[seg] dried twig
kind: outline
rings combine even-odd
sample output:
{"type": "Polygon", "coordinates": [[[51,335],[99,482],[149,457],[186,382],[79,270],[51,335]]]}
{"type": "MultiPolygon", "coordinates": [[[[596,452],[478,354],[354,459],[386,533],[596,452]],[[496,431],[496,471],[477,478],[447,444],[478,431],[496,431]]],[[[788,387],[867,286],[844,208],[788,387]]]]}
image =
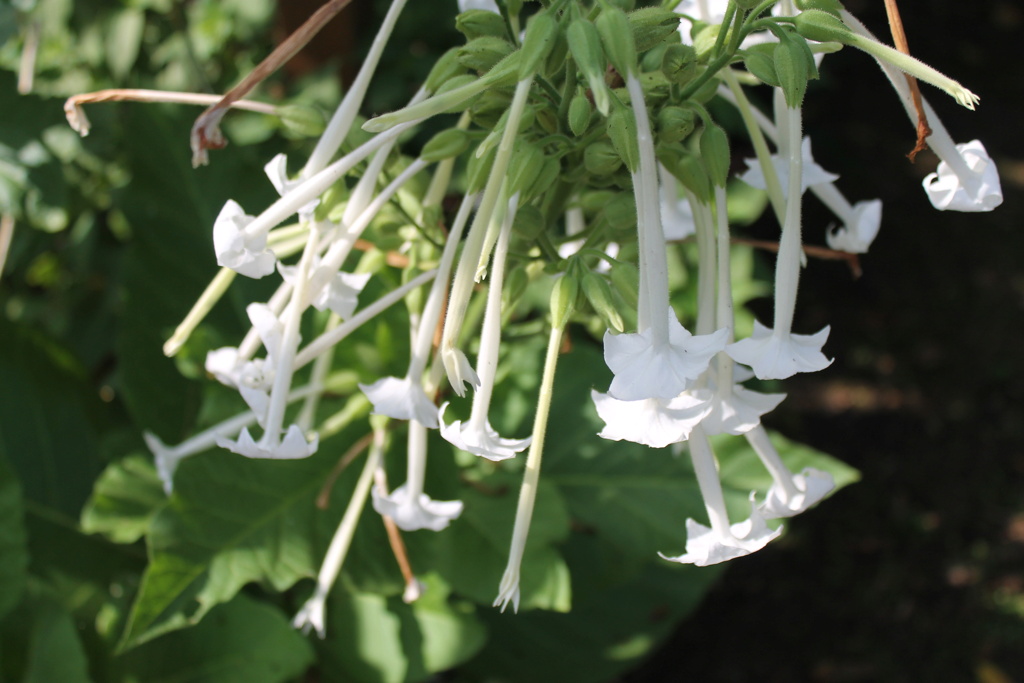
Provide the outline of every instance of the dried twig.
{"type": "MultiPolygon", "coordinates": [[[[84,104],[119,101],[158,102],[207,106],[220,101],[220,95],[139,89],[109,89],[71,96],[65,102],[64,109],[69,125],[82,136],[89,135],[90,123],[82,108],[84,104]]],[[[269,104],[247,100],[239,100],[231,103],[230,107],[271,115],[278,115],[278,108],[269,104]]]]}
{"type": "Polygon", "coordinates": [[[192,128],[190,140],[193,157],[192,161],[194,168],[208,163],[207,150],[222,148],[227,144],[218,126],[229,107],[249,92],[258,84],[288,61],[300,50],[332,19],[352,0],[329,0],[286,39],[234,87],[230,90],[215,104],[198,117],[192,128]]]}
{"type": "MultiPolygon", "coordinates": [[[[808,245],[802,245],[803,252],[809,257],[825,260],[831,260],[846,261],[854,278],[859,278],[862,274],[858,254],[850,253],[818,246],[808,245]]],[[[780,243],[774,242],[741,238],[732,238],[731,242],[735,244],[742,244],[769,251],[778,252],[780,243]]]]}
{"type": "MultiPolygon", "coordinates": [[[[914,148],[907,155],[912,164],[915,160],[918,152],[928,149],[926,139],[932,134],[923,106],[922,99],[917,79],[908,74],[904,74],[910,90],[912,100],[917,116],[917,137],[914,148]]],[[[909,47],[897,5],[897,0],[885,0],[885,5],[895,46],[903,54],[910,55],[909,47]]]]}
{"type": "Polygon", "coordinates": [[[23,95],[31,93],[33,89],[36,60],[38,55],[40,27],[38,22],[33,21],[26,26],[22,51],[19,63],[17,87],[17,92],[23,95]]]}

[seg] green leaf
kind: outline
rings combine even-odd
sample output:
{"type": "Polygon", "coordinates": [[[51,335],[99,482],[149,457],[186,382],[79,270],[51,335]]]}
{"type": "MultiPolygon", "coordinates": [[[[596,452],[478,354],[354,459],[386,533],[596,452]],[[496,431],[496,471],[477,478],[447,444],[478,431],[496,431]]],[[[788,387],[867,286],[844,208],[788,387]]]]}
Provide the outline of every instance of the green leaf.
{"type": "MultiPolygon", "coordinates": [[[[746,441],[742,438],[718,436],[711,439],[720,463],[720,478],[735,489],[764,491],[772,485],[772,479],[754,452],[746,445],[746,441]]],[[[776,433],[769,431],[770,438],[786,465],[792,472],[797,473],[808,467],[814,468],[828,472],[833,476],[835,483],[835,491],[860,480],[860,472],[838,460],[808,446],[791,441],[776,433]]]]}
{"type": "Polygon", "coordinates": [[[108,466],[96,482],[93,494],[83,510],[81,521],[83,532],[102,534],[115,543],[132,544],[145,534],[153,517],[167,501],[161,483],[149,456],[137,455],[130,456],[108,466]]]}
{"type": "Polygon", "coordinates": [[[78,637],[78,630],[70,614],[59,603],[44,595],[36,595],[30,602],[31,624],[29,628],[29,640],[26,655],[26,664],[22,683],[90,683],[88,664],[82,644],[78,637]]]}
{"type": "Polygon", "coordinates": [[[422,597],[411,605],[406,605],[397,597],[386,597],[337,587],[331,597],[327,614],[327,636],[320,647],[323,680],[327,683],[358,681],[373,681],[377,683],[401,683],[426,680],[435,673],[449,669],[469,659],[485,644],[486,631],[475,616],[472,604],[450,601],[448,587],[436,574],[423,577],[427,589],[422,597]]]}
{"type": "Polygon", "coordinates": [[[308,642],[292,628],[287,618],[277,609],[240,594],[229,603],[215,608],[199,625],[186,630],[168,634],[158,640],[144,645],[124,655],[123,665],[128,675],[127,680],[148,683],[280,683],[297,679],[313,661],[314,653],[308,642]]]}
{"type": "Polygon", "coordinates": [[[20,486],[13,472],[4,460],[0,458],[0,620],[20,601],[27,575],[28,556],[20,486]]]}
{"type": "Polygon", "coordinates": [[[135,63],[139,52],[145,26],[145,14],[141,9],[127,7],[115,13],[108,23],[105,55],[108,66],[116,78],[120,80],[126,77],[135,63]]]}

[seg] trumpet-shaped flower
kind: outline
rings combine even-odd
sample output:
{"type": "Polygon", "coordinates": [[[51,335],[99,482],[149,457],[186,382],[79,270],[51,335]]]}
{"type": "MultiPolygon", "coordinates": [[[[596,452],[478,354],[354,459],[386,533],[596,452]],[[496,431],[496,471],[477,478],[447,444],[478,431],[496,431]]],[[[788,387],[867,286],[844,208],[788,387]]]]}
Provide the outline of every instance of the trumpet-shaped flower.
{"type": "Polygon", "coordinates": [[[826,234],[826,240],[829,247],[833,249],[850,253],[866,253],[878,233],[881,223],[882,201],[877,199],[858,202],[850,207],[850,211],[845,216],[841,215],[842,225],[826,234]]]}
{"type": "MultiPolygon", "coordinates": [[[[811,186],[834,182],[839,176],[826,171],[814,161],[811,151],[811,142],[809,137],[804,137],[801,144],[801,152],[803,160],[801,179],[801,194],[811,186]]],[[[763,169],[756,158],[745,159],[749,169],[740,175],[739,179],[756,188],[766,190],[767,186],[763,169]]],[[[771,156],[772,164],[777,175],[783,192],[787,191],[789,179],[789,171],[788,156],[784,154],[776,154],[771,156]]]]}
{"type": "Polygon", "coordinates": [[[424,426],[430,428],[438,428],[438,408],[427,395],[421,383],[408,374],[405,378],[385,377],[369,385],[359,384],[360,388],[373,404],[375,414],[384,415],[397,419],[408,420],[415,420],[424,426]]]}
{"type": "Polygon", "coordinates": [[[530,445],[531,437],[520,439],[513,439],[501,437],[486,418],[482,425],[476,425],[472,419],[466,421],[456,420],[449,424],[444,424],[443,415],[448,403],[441,406],[439,415],[441,436],[460,449],[473,454],[496,462],[514,457],[530,445]]]}
{"type": "MultiPolygon", "coordinates": [[[[349,273],[340,271],[333,273],[322,273],[318,266],[314,265],[310,286],[313,297],[311,303],[318,311],[329,310],[335,313],[343,320],[350,318],[358,305],[358,297],[371,277],[371,273],[349,273]]],[[[278,265],[278,269],[285,282],[294,285],[297,267],[278,265]]]]}
{"type": "Polygon", "coordinates": [[[408,531],[427,529],[434,531],[441,531],[460,515],[464,504],[460,501],[434,501],[426,493],[413,494],[407,484],[397,488],[389,495],[382,495],[375,488],[372,493],[374,509],[380,514],[392,518],[397,526],[403,530],[408,531]]]}
{"type": "Polygon", "coordinates": [[[833,359],[828,359],[821,350],[829,335],[830,325],[812,335],[802,335],[780,330],[773,330],[756,321],[752,336],[734,343],[726,347],[726,352],[737,362],[750,366],[759,379],[784,379],[801,372],[813,372],[821,370],[831,365],[833,359]]]}
{"type": "Polygon", "coordinates": [[[980,140],[955,145],[956,154],[945,154],[936,171],[928,175],[923,181],[923,185],[932,204],[936,209],[970,212],[985,212],[993,210],[1002,203],[1003,197],[997,169],[980,140]]]}
{"type": "Polygon", "coordinates": [[[766,394],[747,389],[741,385],[735,384],[730,387],[715,391],[709,402],[709,412],[701,424],[706,433],[710,435],[723,434],[740,435],[760,425],[761,416],[775,409],[787,394],[766,394]]]}
{"type": "Polygon", "coordinates": [[[785,465],[763,427],[759,426],[745,434],[747,440],[773,478],[773,484],[767,493],[765,501],[760,507],[760,512],[768,519],[791,517],[812,507],[832,491],[836,487],[832,474],[812,468],[806,468],[799,474],[793,474],[785,465]]]}
{"type": "Polygon", "coordinates": [[[293,424],[288,429],[283,439],[271,441],[266,435],[258,442],[253,439],[247,428],[243,428],[237,440],[233,441],[225,437],[218,438],[216,442],[218,446],[243,456],[256,459],[299,459],[309,457],[317,451],[319,442],[319,436],[314,434],[312,441],[308,441],[298,425],[293,424]]]}
{"type": "Polygon", "coordinates": [[[711,412],[710,392],[704,391],[682,393],[671,399],[659,399],[655,398],[626,401],[592,390],[591,396],[599,415],[606,425],[598,436],[615,441],[625,440],[655,448],[660,448],[687,440],[691,432],[711,412]]]}
{"type": "Polygon", "coordinates": [[[699,566],[707,566],[717,564],[756,552],[780,535],[782,530],[781,526],[773,530],[767,527],[764,516],[760,513],[754,502],[755,494],[751,493],[751,513],[749,518],[741,522],[729,526],[726,533],[716,532],[713,528],[701,524],[690,518],[686,522],[687,537],[685,553],[673,558],[660,553],[662,558],[674,562],[699,566]]]}
{"type": "Polygon", "coordinates": [[[242,275],[256,279],[261,278],[273,272],[276,262],[276,255],[266,246],[267,236],[265,232],[246,233],[246,228],[255,218],[246,214],[238,203],[233,200],[228,200],[217,217],[213,231],[213,239],[218,265],[230,268],[242,275]]]}
{"type": "Polygon", "coordinates": [[[668,318],[668,341],[660,343],[656,339],[652,328],[636,333],[614,335],[607,331],[604,338],[604,355],[606,363],[614,374],[609,390],[610,396],[623,401],[635,401],[648,398],[673,399],[686,389],[687,382],[701,376],[716,353],[724,348],[728,332],[723,329],[707,335],[693,335],[685,329],[670,310],[668,318]]]}

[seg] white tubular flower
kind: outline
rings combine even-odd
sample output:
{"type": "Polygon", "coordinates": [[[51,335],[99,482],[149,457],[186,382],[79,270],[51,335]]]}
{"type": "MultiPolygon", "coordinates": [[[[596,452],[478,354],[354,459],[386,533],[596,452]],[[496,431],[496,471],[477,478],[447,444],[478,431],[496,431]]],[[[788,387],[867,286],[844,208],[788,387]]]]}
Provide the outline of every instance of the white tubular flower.
{"type": "Polygon", "coordinates": [[[668,340],[662,341],[656,340],[653,326],[637,333],[614,335],[607,331],[604,338],[604,355],[606,363],[614,374],[609,390],[609,396],[624,401],[635,401],[648,398],[673,399],[685,390],[688,382],[698,377],[706,370],[711,359],[726,346],[727,330],[721,329],[707,335],[693,335],[681,325],[673,313],[669,311],[667,322],[668,340]]]}
{"type": "MultiPolygon", "coordinates": [[[[301,185],[301,180],[289,180],[287,173],[287,158],[285,154],[279,153],[264,166],[264,172],[281,197],[301,185]]],[[[307,223],[312,219],[313,213],[320,202],[319,197],[309,202],[298,209],[299,219],[307,223]]]]}
{"type": "Polygon", "coordinates": [[[758,426],[763,415],[775,409],[785,398],[787,394],[766,394],[747,389],[741,385],[735,384],[726,390],[717,388],[710,400],[708,414],[701,424],[707,435],[727,434],[738,435],[748,432],[758,426]]]}
{"type": "Polygon", "coordinates": [[[770,329],[755,320],[752,336],[730,345],[725,350],[736,362],[750,366],[759,379],[785,379],[798,373],[819,371],[831,365],[832,361],[823,355],[822,348],[827,340],[830,330],[830,325],[812,335],[802,335],[770,329]]]}
{"type": "Polygon", "coordinates": [[[309,457],[317,451],[319,442],[319,436],[315,434],[309,442],[298,425],[293,424],[288,429],[283,439],[268,439],[269,432],[258,442],[253,439],[247,428],[243,428],[237,440],[233,441],[225,437],[218,438],[216,442],[219,446],[237,454],[256,459],[299,459],[309,457]]]}
{"type": "Polygon", "coordinates": [[[414,420],[428,428],[436,429],[438,425],[438,408],[426,394],[421,379],[410,374],[403,378],[385,377],[369,385],[359,384],[360,388],[373,404],[375,414],[382,415],[403,420],[414,420]]]}
{"type": "Polygon", "coordinates": [[[218,265],[230,268],[240,274],[257,279],[261,278],[273,272],[276,262],[276,256],[266,245],[267,233],[261,231],[250,234],[245,229],[254,221],[254,217],[245,214],[240,205],[233,200],[228,200],[217,217],[213,230],[213,240],[218,265]]]}
{"type": "Polygon", "coordinates": [[[834,185],[828,184],[813,188],[818,197],[833,211],[843,224],[825,234],[829,248],[850,253],[866,253],[879,231],[882,215],[882,203],[880,199],[859,201],[851,206],[834,185]]]}
{"type": "MultiPolygon", "coordinates": [[[[319,290],[310,303],[319,311],[330,310],[335,313],[343,320],[350,319],[358,305],[358,297],[371,277],[371,273],[349,273],[340,271],[333,274],[323,287],[319,290]]],[[[286,266],[278,264],[278,270],[285,282],[294,285],[297,266],[286,266]]],[[[313,269],[315,278],[319,273],[319,260],[315,260],[313,269]]]]}
{"type": "Polygon", "coordinates": [[[373,492],[373,506],[378,513],[392,518],[397,526],[406,531],[425,529],[439,531],[445,528],[462,513],[463,505],[462,501],[433,501],[423,490],[427,456],[427,430],[423,425],[413,421],[408,424],[408,451],[407,482],[388,495],[383,495],[375,488],[373,492]]]}
{"type": "Polygon", "coordinates": [[[632,401],[619,400],[608,394],[603,394],[592,390],[591,396],[599,415],[606,425],[599,435],[603,438],[615,441],[625,440],[655,448],[662,448],[688,439],[692,431],[711,411],[710,392],[704,391],[682,393],[673,399],[644,399],[632,401]]]}
{"type": "Polygon", "coordinates": [[[830,493],[836,487],[832,474],[812,468],[806,468],[799,474],[793,474],[785,465],[771,442],[765,429],[760,426],[746,433],[746,438],[772,476],[774,483],[767,493],[765,501],[760,507],[760,511],[766,519],[773,519],[791,517],[812,507],[830,493]]]}
{"type": "Polygon", "coordinates": [[[708,566],[753,553],[762,548],[781,533],[782,527],[770,530],[754,504],[755,493],[751,493],[751,516],[744,521],[730,525],[723,494],[710,444],[702,428],[698,424],[689,442],[689,448],[695,472],[711,525],[705,526],[689,518],[686,523],[687,537],[685,554],[670,558],[660,552],[661,557],[669,561],[700,566],[708,566]]]}
{"type": "Polygon", "coordinates": [[[237,388],[242,363],[239,362],[239,351],[237,347],[223,347],[208,352],[204,364],[205,370],[223,384],[233,388],[237,388]]]}
{"type": "Polygon", "coordinates": [[[449,424],[444,424],[443,415],[448,405],[447,401],[441,406],[439,414],[441,435],[453,445],[462,450],[487,459],[496,462],[514,457],[529,446],[531,442],[531,437],[520,439],[513,439],[501,437],[485,418],[483,426],[476,425],[471,419],[464,423],[460,420],[456,420],[449,424]]]}
{"type": "MultiPolygon", "coordinates": [[[[957,144],[953,150],[944,150],[936,172],[931,173],[924,179],[923,184],[929,199],[936,209],[969,212],[988,212],[1001,205],[1003,198],[998,171],[979,139],[967,143],[957,144]]],[[[939,151],[936,144],[933,149],[939,151]]]]}
{"type": "MultiPolygon", "coordinates": [[[[804,137],[801,144],[802,163],[801,184],[801,194],[807,191],[809,187],[833,182],[840,177],[826,171],[814,161],[811,150],[811,142],[809,137],[804,137]]],[[[756,158],[745,159],[749,169],[740,175],[739,179],[756,188],[766,190],[767,186],[763,169],[756,158]]],[[[779,153],[771,156],[772,163],[777,175],[783,192],[788,192],[789,172],[788,155],[783,150],[779,153]]]]}

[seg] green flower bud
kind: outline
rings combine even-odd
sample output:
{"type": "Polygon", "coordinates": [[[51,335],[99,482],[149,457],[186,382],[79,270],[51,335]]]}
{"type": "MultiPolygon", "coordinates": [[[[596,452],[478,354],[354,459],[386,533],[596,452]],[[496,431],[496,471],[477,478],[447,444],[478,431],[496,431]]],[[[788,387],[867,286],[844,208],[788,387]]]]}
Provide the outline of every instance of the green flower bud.
{"type": "Polygon", "coordinates": [[[627,17],[632,30],[633,41],[637,52],[644,52],[654,47],[670,36],[677,34],[680,19],[678,15],[664,7],[655,6],[640,9],[632,12],[627,17]]]}
{"type": "Polygon", "coordinates": [[[543,213],[536,207],[532,205],[519,206],[512,228],[518,235],[531,242],[544,232],[547,226],[543,213]]]}
{"type": "Polygon", "coordinates": [[[637,50],[629,20],[624,12],[617,8],[605,8],[597,18],[595,24],[608,58],[619,73],[624,77],[637,72],[637,50]]]}
{"type": "Polygon", "coordinates": [[[492,131],[498,127],[499,123],[508,110],[511,100],[508,93],[496,90],[487,90],[470,106],[470,115],[473,122],[481,127],[492,131]]]}
{"type": "Polygon", "coordinates": [[[670,42],[663,42],[641,54],[640,63],[640,73],[646,73],[659,70],[661,67],[663,57],[665,52],[670,45],[670,42]]]}
{"type": "Polygon", "coordinates": [[[683,86],[695,77],[697,69],[697,55],[695,50],[692,46],[679,44],[668,45],[663,54],[660,69],[669,82],[683,86]]]}
{"type": "Polygon", "coordinates": [[[537,72],[548,56],[555,44],[558,32],[558,23],[555,17],[548,12],[543,11],[534,15],[528,22],[521,50],[522,56],[517,79],[522,80],[537,72]]]}
{"type": "Polygon", "coordinates": [[[435,63],[427,77],[424,84],[424,88],[429,92],[436,93],[441,86],[448,80],[465,72],[465,68],[459,63],[458,56],[458,48],[452,48],[443,54],[435,63]]]}
{"type": "Polygon", "coordinates": [[[781,87],[774,63],[774,52],[776,47],[775,43],[763,43],[752,47],[744,51],[744,63],[747,70],[763,82],[774,87],[781,87]]]}
{"type": "Polygon", "coordinates": [[[699,148],[702,160],[712,183],[720,187],[725,187],[728,179],[730,160],[730,156],[728,136],[722,128],[714,124],[709,124],[703,129],[699,141],[699,148]]]}
{"type": "Polygon", "coordinates": [[[434,162],[458,156],[464,153],[470,144],[470,137],[466,131],[458,128],[449,128],[434,135],[424,146],[420,154],[420,158],[426,161],[434,162]]]}
{"type": "Polygon", "coordinates": [[[657,133],[660,141],[668,143],[674,143],[682,141],[692,133],[695,128],[696,115],[693,110],[675,106],[669,106],[661,109],[657,115],[657,133]]]}
{"type": "Polygon", "coordinates": [[[540,172],[534,179],[534,180],[522,193],[521,201],[527,201],[550,190],[557,183],[562,172],[561,164],[558,158],[552,157],[546,157],[540,172]]]}
{"type": "Polygon", "coordinates": [[[325,120],[323,114],[318,110],[308,105],[290,104],[278,108],[280,122],[286,131],[298,137],[313,137],[321,135],[325,128],[325,120]]]}
{"type": "Polygon", "coordinates": [[[502,59],[512,52],[514,48],[507,40],[493,36],[484,36],[472,40],[458,50],[458,60],[461,65],[471,70],[484,73],[490,70],[502,59]]]}
{"type": "Polygon", "coordinates": [[[616,262],[611,267],[609,274],[612,284],[616,290],[626,303],[632,307],[636,307],[639,301],[639,274],[638,270],[634,265],[623,262],[616,262]]]}
{"type": "Polygon", "coordinates": [[[673,159],[663,158],[659,155],[659,159],[674,176],[691,192],[700,200],[704,202],[711,202],[712,198],[711,183],[708,173],[701,161],[697,156],[690,154],[683,154],[673,159]]]}
{"type": "Polygon", "coordinates": [[[607,190],[600,190],[586,193],[581,196],[580,205],[585,215],[591,217],[600,213],[605,207],[618,193],[607,190]]]}
{"type": "Polygon", "coordinates": [[[492,36],[505,39],[507,35],[506,25],[502,17],[498,14],[487,10],[471,9],[456,16],[455,23],[455,28],[470,40],[485,36],[492,36]]]}
{"type": "Polygon", "coordinates": [[[567,39],[569,48],[577,65],[587,80],[593,94],[594,101],[599,111],[606,117],[609,112],[610,102],[604,78],[606,64],[604,52],[601,46],[600,37],[596,28],[591,22],[583,19],[577,19],[571,23],[567,32],[567,39]]]}
{"type": "Polygon", "coordinates": [[[575,136],[582,136],[589,127],[592,116],[592,107],[590,102],[587,97],[581,94],[577,94],[571,100],[568,112],[568,120],[569,128],[575,136]]]}
{"type": "Polygon", "coordinates": [[[541,171],[545,161],[544,154],[538,146],[530,142],[520,140],[516,145],[512,156],[510,160],[506,176],[510,195],[519,192],[530,186],[541,171]]]}
{"type": "Polygon", "coordinates": [[[806,44],[801,37],[794,38],[784,38],[776,46],[774,52],[774,65],[788,108],[800,108],[807,88],[808,74],[808,63],[804,48],[806,44]],[[804,43],[803,47],[798,43],[804,43]]]}
{"type": "Polygon", "coordinates": [[[601,214],[610,228],[614,231],[627,232],[635,230],[637,225],[637,215],[635,199],[631,192],[619,192],[606,204],[601,214]]]}
{"type": "Polygon", "coordinates": [[[607,133],[615,149],[624,162],[631,173],[636,172],[639,161],[639,150],[636,123],[632,110],[619,106],[609,116],[607,126],[607,133]]]}
{"type": "Polygon", "coordinates": [[[623,332],[625,328],[624,320],[615,305],[610,286],[604,278],[588,270],[582,277],[581,284],[583,292],[593,309],[617,332],[623,332]]]}
{"type": "Polygon", "coordinates": [[[588,146],[584,152],[584,166],[589,173],[598,176],[604,176],[612,174],[622,166],[622,159],[610,142],[603,140],[599,140],[588,146]]]}
{"type": "MultiPolygon", "coordinates": [[[[529,277],[524,267],[520,265],[515,267],[508,272],[505,277],[505,282],[502,293],[503,303],[503,307],[506,311],[510,310],[519,303],[529,283],[529,277]]],[[[519,212],[516,219],[518,221],[519,212]]]]}
{"type": "Polygon", "coordinates": [[[467,193],[476,193],[483,189],[487,181],[496,153],[496,148],[492,147],[487,153],[478,158],[476,154],[470,154],[467,166],[467,193]]]}
{"type": "Polygon", "coordinates": [[[579,290],[579,286],[575,278],[568,274],[564,274],[555,281],[550,298],[550,305],[552,320],[552,326],[557,329],[561,329],[565,327],[574,311],[576,301],[579,290]]]}
{"type": "Polygon", "coordinates": [[[545,132],[552,135],[557,134],[559,130],[558,113],[553,107],[548,106],[544,106],[535,110],[536,121],[545,132]]]}
{"type": "Polygon", "coordinates": [[[699,60],[703,60],[709,56],[717,41],[721,29],[721,25],[715,24],[707,24],[700,28],[699,33],[696,23],[693,28],[693,46],[699,60]]]}
{"type": "Polygon", "coordinates": [[[802,11],[813,9],[821,10],[838,16],[841,11],[845,9],[842,3],[837,0],[796,0],[796,7],[802,11]]]}
{"type": "Polygon", "coordinates": [[[852,33],[839,18],[825,11],[817,9],[808,9],[799,13],[794,19],[794,24],[798,33],[805,38],[820,42],[831,42],[848,43],[852,33]]]}

